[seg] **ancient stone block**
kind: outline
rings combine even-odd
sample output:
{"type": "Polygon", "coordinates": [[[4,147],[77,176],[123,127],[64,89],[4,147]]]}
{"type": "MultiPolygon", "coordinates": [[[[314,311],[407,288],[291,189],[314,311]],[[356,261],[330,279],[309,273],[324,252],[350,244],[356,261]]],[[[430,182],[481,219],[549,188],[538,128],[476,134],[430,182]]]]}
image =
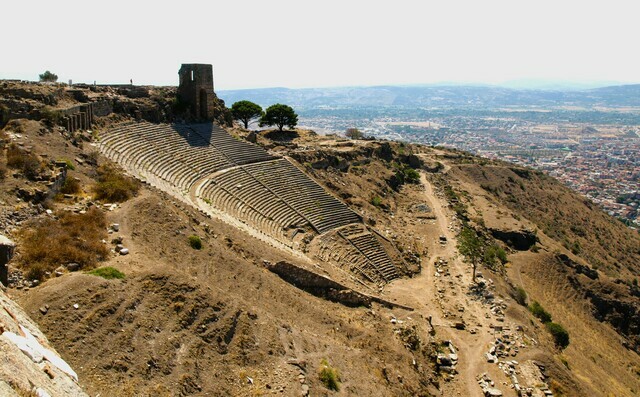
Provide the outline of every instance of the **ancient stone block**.
{"type": "Polygon", "coordinates": [[[8,282],[8,267],[7,265],[13,255],[15,247],[15,243],[14,243],[6,237],[0,234],[0,281],[3,285],[7,286],[8,282]]]}

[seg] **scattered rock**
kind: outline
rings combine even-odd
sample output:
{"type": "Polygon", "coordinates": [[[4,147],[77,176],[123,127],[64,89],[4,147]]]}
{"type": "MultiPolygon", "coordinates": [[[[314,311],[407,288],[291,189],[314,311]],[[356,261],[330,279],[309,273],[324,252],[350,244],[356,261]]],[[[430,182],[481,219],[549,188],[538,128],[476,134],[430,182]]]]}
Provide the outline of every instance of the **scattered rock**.
{"type": "Polygon", "coordinates": [[[499,397],[503,395],[502,391],[498,390],[500,389],[492,388],[488,388],[484,390],[484,393],[486,397],[499,397]]]}

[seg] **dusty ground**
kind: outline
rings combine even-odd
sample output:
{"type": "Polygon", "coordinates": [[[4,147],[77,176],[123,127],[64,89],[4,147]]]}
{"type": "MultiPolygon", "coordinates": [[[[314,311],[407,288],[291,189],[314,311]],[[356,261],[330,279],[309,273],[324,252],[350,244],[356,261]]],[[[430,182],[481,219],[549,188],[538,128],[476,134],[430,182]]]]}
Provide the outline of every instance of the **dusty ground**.
{"type": "MultiPolygon", "coordinates": [[[[394,325],[389,322],[391,311],[380,307],[351,309],[316,298],[287,284],[261,266],[262,261],[296,260],[223,223],[208,219],[156,193],[147,191],[109,214],[110,221],[121,224],[120,234],[132,254],[115,257],[107,263],[126,273],[127,279],[108,281],[84,274],[69,274],[49,281],[37,289],[17,296],[79,372],[81,383],[90,394],[119,395],[135,392],[144,395],[259,395],[277,391],[287,395],[300,395],[303,384],[309,386],[312,396],[329,393],[320,383],[316,372],[323,357],[341,371],[343,393],[364,395],[409,395],[425,393],[430,384],[424,380],[429,378],[428,338],[423,341],[423,350],[412,351],[404,347],[401,339],[394,335],[394,325]],[[189,247],[186,238],[190,233],[202,236],[206,248],[198,252],[189,247]],[[46,315],[39,314],[36,309],[46,303],[52,308],[46,315]]],[[[420,331],[425,325],[416,318],[415,324],[420,331]]]]}
{"type": "MultiPolygon", "coordinates": [[[[401,395],[482,396],[477,377],[485,373],[506,396],[515,396],[510,379],[497,363],[488,363],[485,356],[497,338],[509,334],[517,338],[520,351],[504,360],[518,360],[517,373],[521,386],[535,381],[534,361],[543,363],[556,395],[633,396],[640,390],[638,354],[622,346],[623,340],[609,324],[596,321],[586,300],[570,286],[571,276],[548,259],[556,252],[567,252],[561,243],[540,232],[539,252],[509,250],[509,262],[502,271],[480,270],[494,297],[492,302],[472,294],[471,268],[456,252],[456,235],[459,225],[435,175],[421,172],[421,183],[392,191],[384,181],[392,174],[391,165],[370,155],[378,143],[356,143],[321,137],[318,146],[352,162],[367,156],[372,159],[341,173],[333,169],[308,169],[309,174],[363,215],[367,223],[395,242],[406,259],[417,258],[419,274],[392,282],[382,292],[382,297],[413,307],[414,311],[380,308],[349,308],[317,298],[286,283],[263,267],[263,261],[286,261],[312,267],[356,288],[360,286],[320,263],[310,263],[251,236],[229,224],[208,217],[165,194],[147,187],[139,195],[108,213],[109,223],[119,223],[124,245],[132,252],[125,256],[116,255],[101,265],[111,265],[128,275],[124,280],[107,280],[81,273],[64,274],[28,291],[9,291],[38,323],[51,342],[79,374],[81,384],[92,395],[301,395],[308,387],[309,395],[401,395]],[[571,344],[565,351],[558,351],[542,325],[510,297],[511,284],[524,287],[532,300],[539,300],[571,333],[571,344]],[[434,359],[444,340],[451,340],[458,354],[457,375],[435,372],[434,359]],[[336,394],[321,385],[317,372],[323,358],[341,371],[342,389],[336,394]],[[204,240],[203,250],[191,249],[186,238],[194,233],[204,240]],[[372,196],[380,196],[383,206],[372,205],[372,196]],[[44,316],[38,309],[46,304],[51,308],[44,316]],[[505,303],[506,309],[495,310],[498,301],[505,303]],[[447,237],[447,244],[437,242],[440,235],[447,237]],[[429,317],[436,335],[430,336],[429,317]],[[465,329],[453,328],[456,323],[464,323],[465,329]]],[[[501,228],[534,228],[536,223],[522,212],[487,193],[478,182],[459,173],[456,157],[445,151],[422,148],[424,159],[444,164],[439,174],[458,190],[466,192],[472,219],[501,228]]],[[[25,131],[40,152],[74,159],[93,149],[68,146],[61,135],[25,131]]],[[[313,146],[315,137],[303,133],[301,139],[274,143],[261,136],[258,140],[286,154],[313,146]]],[[[5,180],[2,199],[7,210],[15,206],[14,188],[23,183],[11,177],[5,180]]],[[[83,195],[90,194],[91,166],[80,163],[75,174],[87,184],[83,195]]],[[[60,206],[71,206],[74,200],[59,202],[60,206]]]]}

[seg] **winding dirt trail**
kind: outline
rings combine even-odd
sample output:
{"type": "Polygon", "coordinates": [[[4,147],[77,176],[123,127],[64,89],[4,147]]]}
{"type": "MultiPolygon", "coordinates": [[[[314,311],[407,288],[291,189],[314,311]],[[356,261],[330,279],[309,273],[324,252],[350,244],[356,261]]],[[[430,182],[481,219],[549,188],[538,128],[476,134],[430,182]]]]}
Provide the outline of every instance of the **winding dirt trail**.
{"type": "Polygon", "coordinates": [[[468,288],[471,284],[471,267],[458,256],[456,246],[456,232],[451,222],[453,218],[444,198],[438,196],[424,174],[421,174],[421,181],[425,188],[424,197],[436,218],[434,224],[425,225],[425,234],[446,236],[447,244],[441,244],[436,237],[430,242],[429,255],[422,260],[422,273],[414,278],[394,281],[386,290],[389,296],[414,307],[417,313],[426,318],[431,317],[438,340],[451,340],[456,348],[459,359],[457,367],[458,375],[448,382],[442,383],[442,396],[484,396],[476,381],[476,376],[484,372],[492,373],[494,380],[499,376],[494,365],[487,363],[484,355],[493,341],[493,336],[490,331],[491,320],[488,307],[477,301],[470,298],[467,294],[468,288]],[[448,261],[448,276],[446,271],[439,273],[434,263],[439,259],[448,261]],[[467,330],[458,330],[454,328],[456,320],[462,318],[467,326],[467,330]],[[471,333],[472,328],[476,333],[471,333]]]}

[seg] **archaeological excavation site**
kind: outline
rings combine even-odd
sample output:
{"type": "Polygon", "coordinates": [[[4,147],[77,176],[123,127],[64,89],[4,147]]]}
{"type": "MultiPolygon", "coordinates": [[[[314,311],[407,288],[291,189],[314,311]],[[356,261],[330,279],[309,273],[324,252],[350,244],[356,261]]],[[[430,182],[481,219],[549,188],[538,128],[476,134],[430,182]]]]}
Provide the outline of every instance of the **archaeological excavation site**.
{"type": "Polygon", "coordinates": [[[119,84],[77,84],[0,80],[0,285],[0,395],[5,396],[552,396],[635,396],[640,390],[640,294],[632,282],[640,256],[640,237],[583,198],[541,172],[447,148],[335,134],[321,134],[306,128],[244,128],[215,90],[212,64],[181,64],[174,86],[119,84]],[[581,250],[565,243],[579,239],[581,250]],[[598,229],[597,237],[583,232],[598,229]]]}

